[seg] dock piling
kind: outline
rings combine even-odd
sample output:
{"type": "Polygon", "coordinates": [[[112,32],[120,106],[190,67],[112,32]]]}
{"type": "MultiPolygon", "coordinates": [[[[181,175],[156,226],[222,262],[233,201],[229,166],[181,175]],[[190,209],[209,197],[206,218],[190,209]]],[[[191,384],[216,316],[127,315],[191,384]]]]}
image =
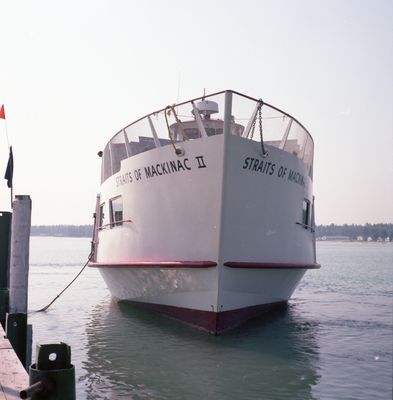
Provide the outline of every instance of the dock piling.
{"type": "Polygon", "coordinates": [[[27,313],[13,313],[11,314],[7,314],[6,321],[6,336],[9,341],[22,364],[22,365],[26,367],[27,338],[27,313]]]}
{"type": "Polygon", "coordinates": [[[5,328],[5,324],[6,314],[8,312],[9,302],[9,261],[10,245],[11,223],[12,213],[10,212],[0,211],[0,322],[3,328],[5,328]]]}
{"type": "Polygon", "coordinates": [[[29,195],[16,195],[13,204],[13,213],[11,227],[11,241],[10,258],[9,281],[9,313],[27,313],[28,289],[29,257],[29,246],[31,219],[31,200],[29,195]]]}

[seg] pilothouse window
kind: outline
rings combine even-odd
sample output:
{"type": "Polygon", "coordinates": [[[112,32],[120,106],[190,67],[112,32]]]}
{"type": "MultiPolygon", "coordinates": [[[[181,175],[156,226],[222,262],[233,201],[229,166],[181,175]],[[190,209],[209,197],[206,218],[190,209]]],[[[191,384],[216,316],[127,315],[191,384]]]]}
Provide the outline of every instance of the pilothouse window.
{"type": "Polygon", "coordinates": [[[122,198],[123,197],[119,196],[110,200],[110,207],[111,227],[122,225],[123,221],[123,203],[122,198]]]}
{"type": "Polygon", "coordinates": [[[104,203],[100,205],[99,212],[99,223],[98,227],[101,229],[104,224],[104,216],[105,218],[104,211],[104,203]]]}
{"type": "Polygon", "coordinates": [[[303,201],[303,210],[302,221],[303,225],[308,226],[310,226],[311,222],[311,205],[309,200],[305,199],[303,201]]]}
{"type": "Polygon", "coordinates": [[[201,137],[199,130],[196,128],[188,128],[184,129],[185,134],[188,139],[196,139],[201,137]]]}

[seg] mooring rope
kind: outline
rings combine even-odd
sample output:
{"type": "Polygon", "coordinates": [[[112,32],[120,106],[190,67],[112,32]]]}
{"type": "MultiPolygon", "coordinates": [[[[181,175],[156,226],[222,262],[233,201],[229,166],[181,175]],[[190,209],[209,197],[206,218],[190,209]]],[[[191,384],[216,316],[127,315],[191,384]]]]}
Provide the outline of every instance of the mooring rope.
{"type": "Polygon", "coordinates": [[[45,311],[62,295],[75,281],[81,274],[91,260],[94,254],[95,253],[91,252],[88,257],[88,258],[86,262],[82,268],[69,284],[47,305],[44,307],[34,312],[41,312],[45,311]]]}

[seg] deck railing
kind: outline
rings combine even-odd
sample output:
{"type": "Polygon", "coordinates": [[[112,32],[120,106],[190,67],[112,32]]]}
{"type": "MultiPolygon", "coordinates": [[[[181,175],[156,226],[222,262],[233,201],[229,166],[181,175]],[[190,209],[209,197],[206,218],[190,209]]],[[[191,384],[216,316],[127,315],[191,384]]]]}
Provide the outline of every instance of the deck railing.
{"type": "Polygon", "coordinates": [[[204,137],[211,134],[220,134],[223,130],[207,127],[203,133],[200,118],[195,117],[195,104],[202,100],[212,101],[218,103],[218,112],[211,115],[211,120],[224,121],[225,103],[225,93],[232,92],[231,133],[258,142],[263,136],[263,145],[267,146],[273,146],[295,155],[305,163],[308,174],[312,179],[313,163],[313,140],[310,134],[302,124],[289,114],[271,105],[254,98],[232,91],[223,91],[174,105],[149,114],[139,119],[125,127],[113,136],[103,151],[101,178],[102,182],[120,170],[121,161],[127,158],[158,147],[172,145],[176,148],[176,143],[186,140],[192,140],[204,137]],[[191,121],[195,121],[195,127],[191,130],[186,127],[191,121]]]}

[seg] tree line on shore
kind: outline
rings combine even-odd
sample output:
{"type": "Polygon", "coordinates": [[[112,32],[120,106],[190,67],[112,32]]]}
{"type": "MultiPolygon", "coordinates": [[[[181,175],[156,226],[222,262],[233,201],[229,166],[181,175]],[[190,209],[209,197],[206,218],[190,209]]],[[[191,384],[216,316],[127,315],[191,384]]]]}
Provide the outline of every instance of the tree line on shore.
{"type": "Polygon", "coordinates": [[[31,228],[31,236],[46,236],[69,237],[92,237],[93,227],[92,225],[32,225],[31,228]]]}
{"type": "Polygon", "coordinates": [[[389,240],[393,240],[393,224],[383,223],[375,224],[371,224],[367,223],[364,225],[354,225],[356,224],[347,225],[349,224],[339,225],[332,224],[328,225],[320,225],[316,227],[316,236],[320,238],[327,237],[325,238],[334,237],[345,237],[351,240],[371,240],[375,241],[380,239],[385,240],[389,237],[389,240]]]}
{"type": "MultiPolygon", "coordinates": [[[[359,240],[359,238],[366,241],[369,237],[373,240],[377,240],[380,238],[384,240],[387,238],[393,239],[393,224],[382,223],[376,224],[367,224],[363,225],[350,224],[338,225],[334,224],[326,225],[320,225],[316,226],[316,237],[346,237],[351,240],[359,240]]],[[[93,225],[37,225],[31,227],[31,236],[47,236],[70,237],[92,237],[93,225]]]]}

